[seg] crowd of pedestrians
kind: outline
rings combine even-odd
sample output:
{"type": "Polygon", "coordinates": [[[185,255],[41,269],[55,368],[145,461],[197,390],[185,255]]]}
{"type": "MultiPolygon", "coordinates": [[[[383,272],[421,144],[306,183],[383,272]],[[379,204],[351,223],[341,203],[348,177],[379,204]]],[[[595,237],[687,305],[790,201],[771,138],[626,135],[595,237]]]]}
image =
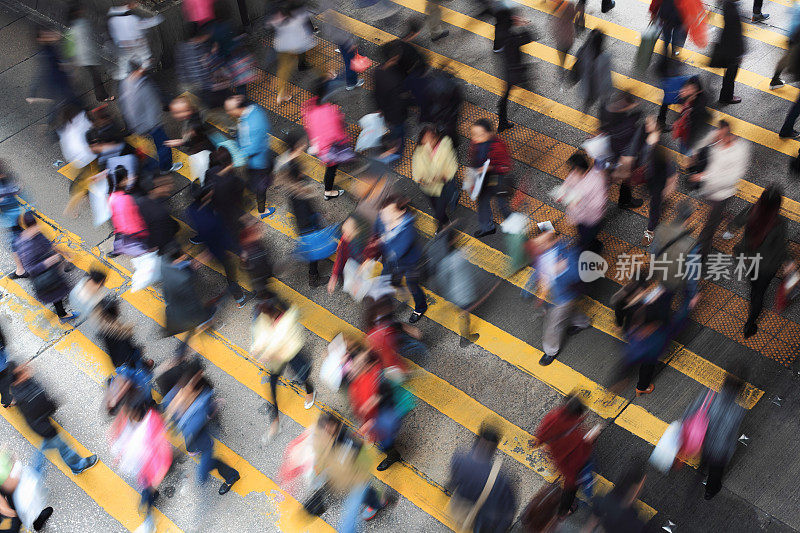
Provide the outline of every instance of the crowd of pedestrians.
{"type": "MultiPolygon", "coordinates": [[[[109,378],[105,404],[113,420],[113,453],[139,485],[145,518],[141,531],[154,531],[153,506],[174,454],[165,435],[170,427],[182,436],[187,452],[199,455],[197,482],[205,483],[213,469],[223,478],[218,494],[225,495],[241,476],[217,455],[209,426],[221,407],[199,358],[188,349],[192,337],[211,327],[224,293],[206,300],[175,217],[187,220],[193,244],[224,267],[228,292],[240,309],[253,300],[251,357],[266,373],[273,409],[263,440],[266,445],[281,431],[278,386],[286,370],[304,387],[304,409],[315,407],[319,384],[347,395],[357,431],[327,412],[289,447],[313,449],[312,494],[303,501],[308,513],[320,515],[334,493],[345,498],[340,530],[353,531],[394,500],[371,484],[366,451],[370,442],[384,455],[376,470],[385,471],[403,458],[400,430],[415,401],[409,390],[409,359],[422,363],[428,354],[417,325],[432,305],[424,288],[433,287],[459,308],[462,347],[480,339],[470,328],[470,312],[488,296],[459,243],[491,236],[520,214],[513,155],[501,133],[514,127],[508,108],[513,88],[527,86],[529,72],[520,49],[536,37],[530,23],[501,1],[481,3],[495,24],[494,52],[500,55],[504,85],[496,121],[480,117],[459,130],[463,89],[451,74],[433,69],[415,44],[424,26],[416,18],[408,22],[403,36],[379,46],[371,103],[376,113],[360,122],[371,138],[352,143],[343,109],[331,100],[363,86],[356,38],[341,27],[319,27],[306,6],[294,0],[275,4],[266,18],[276,55],[277,107],[301,96],[292,90],[294,77],[310,80],[312,96],[300,104],[299,125],[277,136],[268,111],[245,94],[244,87],[258,75],[247,37],[218,2],[184,0],[185,38],[174,47],[175,85],[159,82],[146,33],[163,18],[145,15],[133,1],[109,9],[106,23],[116,51],[115,87],[106,82],[86,5],[71,6],[67,34],[38,30],[42,66],[28,100],[47,99],[64,157],[81,171],[71,186],[70,214],[87,198],[96,225],[110,224],[114,247],[107,255],[134,262],[133,282],[160,287],[165,305],[165,335],[181,335],[181,349],[161,365],[145,357],[99,270],[93,270],[72,289],[68,280],[69,256],[46,238],[33,211],[21,209],[13,199],[18,189],[5,166],[0,167],[0,208],[17,268],[10,278],[30,278],[37,300],[52,307],[62,323],[86,318],[109,355],[116,373],[109,378]],[[260,220],[248,214],[251,197],[261,220],[284,208],[293,215],[296,246],[292,259],[308,265],[309,286],[341,291],[364,307],[364,339],[339,335],[330,345],[318,380],[311,375],[315,355],[307,349],[298,307],[276,295],[271,281],[276,263],[260,220]],[[343,220],[325,220],[321,203],[344,196],[337,171],[365,162],[357,209],[343,220]],[[343,60],[340,74],[314,69],[320,35],[331,35],[343,60]],[[410,175],[431,206],[412,206],[392,170],[410,152],[410,175]],[[183,170],[191,181],[189,205],[180,213],[167,200],[173,194],[171,173],[183,170]],[[76,77],[90,77],[95,101],[85,109],[65,68],[70,63],[76,77]],[[470,199],[478,206],[471,237],[459,233],[460,200],[470,199]],[[417,211],[430,208],[436,224],[434,240],[422,246],[417,211]],[[203,120],[217,109],[225,113],[232,125],[231,139],[214,131],[203,120]],[[154,159],[131,144],[131,134],[153,141],[154,159]],[[309,155],[325,167],[321,186],[310,178],[309,155]],[[412,311],[404,323],[395,316],[407,290],[412,311]],[[183,151],[189,166],[173,160],[173,148],[183,151]],[[250,290],[242,289],[241,271],[247,274],[250,290]],[[336,257],[327,279],[325,259],[336,257]]],[[[576,84],[586,112],[599,113],[599,132],[566,159],[567,177],[553,193],[574,236],[557,233],[551,224],[523,230],[522,263],[534,268],[522,294],[544,305],[541,366],[554,364],[569,336],[592,325],[579,306],[588,282],[579,274],[582,257],[603,252],[602,230],[613,212],[608,201],[617,193],[616,209],[649,208],[641,243],[664,268],[636,271],[609,302],[625,341],[612,390],[622,395],[632,371],[638,371],[635,395],[653,394],[660,360],[701,297],[700,277],[714,271],[714,238],[739,239],[733,251],[742,263],[752,298],[743,337],[756,335],[768,286],[776,275],[792,273],[780,187],[772,184],[750,208],[732,215],[727,210],[749,165],[750,147],[724,119],[709,127],[708,96],[699,77],[680,76],[679,57],[687,36],[697,45],[705,39],[704,21],[687,18],[695,2],[653,1],[650,11],[671,51],[656,66],[664,79],[665,99],[658,113],[648,114],[632,95],[613,89],[611,57],[600,29],[586,33],[564,82],[576,84]],[[704,221],[694,216],[697,202],[677,202],[679,174],[709,211],[704,221]],[[679,118],[667,123],[671,103],[680,103],[679,118]],[[677,203],[672,216],[664,218],[670,203],[677,203]],[[693,262],[698,276],[684,275],[693,262]]],[[[609,495],[594,497],[594,448],[603,426],[584,427],[588,407],[573,393],[540,420],[530,447],[546,449],[558,469],[559,481],[536,495],[521,515],[530,531],[556,531],[561,520],[576,511],[578,491],[592,504],[588,530],[641,531],[645,528],[632,507],[646,480],[644,467],[634,462],[609,495]]],[[[453,455],[449,485],[451,518],[467,531],[504,531],[512,525],[519,504],[515,482],[502,466],[501,433],[486,423],[471,447],[453,455]]],[[[742,391],[742,369],[715,391],[704,392],[686,411],[673,461],[700,459],[709,468],[706,499],[719,492],[744,413],[736,401],[742,391]],[[702,418],[707,424],[699,443],[693,432],[702,418]]],[[[55,448],[76,476],[95,464],[98,456],[81,457],[61,437],[50,419],[57,407],[33,376],[32,365],[4,361],[0,387],[4,407],[14,403],[46,449],[55,448]]],[[[711,66],[725,69],[718,103],[737,104],[734,83],[745,49],[738,3],[723,0],[723,29],[711,55],[711,66]]],[[[553,25],[562,64],[583,29],[585,2],[559,1],[553,25]]],[[[448,36],[437,1],[427,1],[428,35],[435,43],[448,36]]],[[[779,136],[794,137],[800,101],[791,109],[779,136]]],[[[771,87],[781,86],[780,72],[797,68],[789,52],[776,68],[771,87]]],[[[11,492],[3,482],[0,515],[14,516],[11,492]]],[[[753,22],[767,19],[756,0],[753,22]]],[[[53,509],[36,518],[40,528],[53,509]]],[[[615,6],[603,0],[603,13],[615,6]]]]}

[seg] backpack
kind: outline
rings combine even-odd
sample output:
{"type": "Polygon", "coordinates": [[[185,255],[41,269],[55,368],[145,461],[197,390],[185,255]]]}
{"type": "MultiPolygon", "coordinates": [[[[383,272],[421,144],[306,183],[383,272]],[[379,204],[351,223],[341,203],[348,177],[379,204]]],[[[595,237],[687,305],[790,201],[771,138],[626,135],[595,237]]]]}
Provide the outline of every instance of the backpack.
{"type": "Polygon", "coordinates": [[[709,423],[708,412],[714,397],[714,392],[709,390],[704,399],[699,409],[692,414],[683,422],[681,430],[681,447],[680,452],[682,456],[689,458],[698,456],[702,450],[705,437],[709,423]]]}

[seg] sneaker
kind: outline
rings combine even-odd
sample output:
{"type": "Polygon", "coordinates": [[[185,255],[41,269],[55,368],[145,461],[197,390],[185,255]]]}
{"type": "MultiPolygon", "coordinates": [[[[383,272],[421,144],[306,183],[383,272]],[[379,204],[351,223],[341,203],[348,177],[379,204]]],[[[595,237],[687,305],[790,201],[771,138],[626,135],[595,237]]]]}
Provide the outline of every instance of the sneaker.
{"type": "Polygon", "coordinates": [[[728,231],[725,231],[722,236],[723,239],[726,240],[731,240],[734,236],[734,234],[728,231]]]}
{"type": "Polygon", "coordinates": [[[316,399],[317,392],[316,390],[312,393],[312,397],[310,400],[306,400],[304,403],[304,409],[308,410],[312,408],[314,404],[316,399]]]}
{"type": "Polygon", "coordinates": [[[183,166],[184,166],[182,162],[176,162],[174,163],[173,163],[169,171],[172,172],[176,172],[183,168],[183,166]]]}
{"type": "Polygon", "coordinates": [[[753,14],[752,21],[756,23],[766,21],[770,16],[769,14],[759,13],[757,14],[753,14]]]}
{"type": "Polygon", "coordinates": [[[245,292],[240,298],[236,299],[237,307],[240,309],[244,307],[249,300],[253,298],[254,294],[253,292],[245,292]]]}
{"type": "Polygon", "coordinates": [[[654,385],[652,382],[646,389],[642,390],[641,390],[637,388],[636,391],[636,396],[647,395],[652,393],[654,389],[654,385]]]}
{"type": "Polygon", "coordinates": [[[350,86],[346,86],[346,90],[349,91],[353,90],[364,85],[365,81],[361,78],[359,78],[355,84],[355,85],[350,86]]]}
{"type": "Polygon", "coordinates": [[[369,506],[365,506],[361,513],[361,520],[368,521],[373,519],[377,513],[379,509],[369,506]]]}
{"type": "Polygon", "coordinates": [[[791,132],[788,132],[782,131],[779,133],[779,137],[785,139],[795,139],[800,138],[800,133],[796,130],[792,129],[791,132]]]}
{"type": "Polygon", "coordinates": [[[72,312],[67,315],[59,318],[61,324],[65,324],[69,322],[73,321],[79,317],[79,313],[75,312],[72,312]]]}
{"type": "Polygon", "coordinates": [[[543,366],[547,366],[551,364],[556,358],[558,354],[559,353],[557,353],[552,355],[544,354],[543,354],[539,361],[539,365],[543,366]]]}
{"type": "Polygon", "coordinates": [[[434,36],[433,35],[431,39],[434,43],[435,42],[449,35],[449,30],[445,30],[434,36]]]}
{"type": "Polygon", "coordinates": [[[415,311],[413,311],[408,320],[409,324],[414,324],[420,320],[423,314],[415,311]]]}
{"type": "Polygon", "coordinates": [[[259,218],[264,219],[270,217],[275,213],[277,208],[275,206],[272,206],[265,208],[264,212],[259,214],[259,218]]]}
{"type": "Polygon", "coordinates": [[[654,239],[654,232],[649,230],[645,230],[642,241],[643,246],[647,246],[651,245],[654,239]]]}
{"type": "Polygon", "coordinates": [[[77,470],[73,469],[72,470],[73,475],[78,475],[95,466],[98,462],[98,458],[96,454],[94,454],[87,458],[87,465],[82,468],[77,470]]]}
{"type": "Polygon", "coordinates": [[[769,88],[772,90],[779,88],[783,86],[784,86],[784,82],[778,77],[774,77],[770,82],[769,88]]]}
{"type": "Polygon", "coordinates": [[[47,521],[53,513],[53,507],[47,507],[43,509],[39,515],[33,523],[33,527],[35,531],[40,531],[45,525],[47,521]]]}

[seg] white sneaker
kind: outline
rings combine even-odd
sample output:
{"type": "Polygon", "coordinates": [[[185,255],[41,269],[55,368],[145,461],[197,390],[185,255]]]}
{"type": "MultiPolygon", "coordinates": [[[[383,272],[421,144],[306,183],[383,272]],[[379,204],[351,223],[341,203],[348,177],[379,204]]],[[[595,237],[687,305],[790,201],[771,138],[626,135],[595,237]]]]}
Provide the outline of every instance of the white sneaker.
{"type": "Polygon", "coordinates": [[[310,401],[306,400],[304,403],[304,409],[308,410],[312,408],[315,402],[317,391],[315,390],[312,395],[312,397],[310,401]]]}
{"type": "Polygon", "coordinates": [[[174,163],[173,163],[170,169],[170,172],[176,172],[184,167],[182,162],[176,162],[174,163]]]}
{"type": "Polygon", "coordinates": [[[359,87],[363,86],[365,82],[363,78],[359,78],[356,83],[355,85],[350,86],[346,86],[346,91],[351,91],[359,87]]]}
{"type": "Polygon", "coordinates": [[[156,527],[152,515],[148,515],[144,521],[133,533],[156,533],[156,527]]]}
{"type": "Polygon", "coordinates": [[[723,239],[726,240],[731,240],[734,236],[734,234],[728,231],[725,231],[722,236],[723,239]]]}

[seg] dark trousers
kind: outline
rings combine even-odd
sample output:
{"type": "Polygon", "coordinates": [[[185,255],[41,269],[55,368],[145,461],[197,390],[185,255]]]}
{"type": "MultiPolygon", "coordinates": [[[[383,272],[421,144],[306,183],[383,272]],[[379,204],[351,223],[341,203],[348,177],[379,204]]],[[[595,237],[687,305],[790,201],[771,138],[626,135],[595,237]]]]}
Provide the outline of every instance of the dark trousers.
{"type": "Polygon", "coordinates": [[[234,260],[229,253],[223,252],[222,257],[216,257],[217,260],[223,264],[229,292],[236,301],[243,297],[243,292],[238,283],[237,270],[234,260]]]}
{"type": "Polygon", "coordinates": [[[703,260],[711,251],[713,238],[724,217],[725,208],[730,198],[727,198],[723,200],[710,202],[711,208],[708,218],[698,238],[698,243],[700,247],[703,260]]]}
{"type": "Polygon", "coordinates": [[[444,185],[440,194],[438,197],[429,197],[433,211],[439,227],[440,228],[448,224],[450,221],[448,214],[448,209],[454,206],[450,205],[456,203],[458,198],[457,182],[453,179],[444,185]]]}
{"type": "Polygon", "coordinates": [[[512,84],[506,81],[505,90],[501,98],[498,103],[498,121],[499,127],[503,127],[508,125],[508,118],[507,114],[508,102],[512,85],[512,84]]]}
{"type": "Polygon", "coordinates": [[[490,231],[496,226],[493,220],[492,201],[494,199],[499,210],[504,218],[508,217],[511,213],[505,188],[500,183],[499,185],[485,186],[478,198],[478,213],[479,223],[481,231],[490,231]]]}
{"type": "Polygon", "coordinates": [[[67,313],[65,309],[63,299],[55,302],[53,302],[53,305],[56,313],[59,318],[63,318],[67,316],[67,313]]]}
{"type": "Polygon", "coordinates": [[[495,25],[494,50],[497,51],[504,47],[509,36],[512,25],[512,15],[510,10],[501,8],[495,12],[496,21],[495,25]]]}
{"type": "Polygon", "coordinates": [[[172,165],[172,149],[164,144],[168,139],[167,135],[162,126],[158,126],[151,130],[150,133],[156,148],[159,166],[160,170],[163,172],[168,172],[172,165]]]}
{"type": "Polygon", "coordinates": [[[588,250],[597,253],[602,249],[602,244],[597,237],[600,231],[602,225],[602,221],[592,226],[581,224],[577,225],[579,247],[583,251],[588,250]]]}
{"type": "Polygon", "coordinates": [[[562,516],[566,515],[569,511],[575,499],[577,492],[577,486],[573,487],[569,487],[565,486],[562,491],[561,496],[558,512],[559,515],[562,516]]]}
{"type": "Polygon", "coordinates": [[[663,201],[663,191],[659,191],[655,192],[651,191],[649,209],[649,217],[647,229],[650,231],[654,231],[658,224],[660,218],[663,201]]]}
{"type": "Polygon", "coordinates": [[[725,72],[723,78],[719,101],[728,102],[734,97],[734,82],[739,68],[739,64],[734,64],[725,69],[725,72]]]}
{"type": "MultiPolygon", "coordinates": [[[[297,380],[303,383],[307,394],[311,394],[314,390],[313,386],[308,380],[311,370],[311,364],[308,358],[300,351],[287,363],[292,369],[297,380]]],[[[277,418],[279,410],[277,396],[277,386],[280,377],[285,369],[285,367],[278,372],[273,372],[270,374],[269,385],[274,404],[273,419],[277,418]]]]}
{"type": "Polygon", "coordinates": [[[792,105],[787,115],[780,132],[781,135],[790,136],[793,130],[796,121],[800,115],[800,97],[792,104],[792,105]]]}
{"type": "Polygon", "coordinates": [[[259,213],[264,213],[266,209],[266,191],[271,183],[270,169],[268,168],[261,169],[248,167],[246,172],[248,187],[256,198],[257,207],[259,213]]]}
{"type": "Polygon", "coordinates": [[[747,322],[749,324],[755,324],[757,321],[763,309],[765,295],[770,283],[775,276],[776,271],[766,271],[759,270],[758,276],[755,280],[751,280],[750,285],[751,289],[750,296],[749,312],[747,322]]]}
{"type": "Polygon", "coordinates": [[[638,390],[644,390],[648,388],[652,382],[653,376],[657,367],[657,363],[653,362],[654,363],[644,363],[640,364],[638,381],[636,386],[638,390]]]}
{"type": "Polygon", "coordinates": [[[687,34],[681,25],[677,24],[665,24],[662,29],[662,39],[664,42],[665,49],[672,42],[672,53],[675,53],[676,49],[684,46],[687,34]]]}
{"type": "Polygon", "coordinates": [[[201,484],[206,482],[211,471],[216,470],[226,483],[232,483],[239,478],[239,472],[216,457],[213,453],[214,442],[209,434],[207,429],[203,429],[190,445],[187,445],[187,449],[190,453],[199,452],[200,458],[198,473],[197,478],[201,484]]]}
{"type": "Polygon", "coordinates": [[[98,102],[106,100],[109,96],[104,86],[99,66],[92,65],[84,67],[89,73],[92,80],[95,97],[98,102]]]}
{"type": "Polygon", "coordinates": [[[351,69],[350,65],[355,53],[355,49],[349,49],[349,45],[340,45],[339,46],[340,53],[342,57],[344,66],[344,71],[346,86],[351,87],[355,86],[358,80],[358,76],[356,72],[351,69]]]}
{"type": "Polygon", "coordinates": [[[12,377],[11,373],[7,368],[0,373],[0,403],[4,407],[8,407],[13,399],[10,390],[10,385],[12,381],[12,377]]]}
{"type": "Polygon", "coordinates": [[[618,206],[622,207],[628,204],[630,204],[633,198],[631,186],[624,180],[620,185],[620,190],[618,200],[618,206]]]}
{"type": "Polygon", "coordinates": [[[391,275],[391,284],[395,287],[399,287],[404,276],[405,277],[406,285],[413,298],[414,304],[414,312],[423,313],[427,310],[427,302],[424,293],[419,284],[420,274],[417,270],[413,269],[402,272],[396,272],[391,275]]]}
{"type": "Polygon", "coordinates": [[[726,464],[723,463],[709,462],[707,466],[708,468],[708,474],[705,492],[712,495],[716,494],[722,489],[722,481],[726,464]]]}
{"type": "Polygon", "coordinates": [[[761,14],[763,4],[763,0],[754,0],[753,5],[753,13],[754,15],[759,14],[761,14]]]}
{"type": "Polygon", "coordinates": [[[338,169],[338,165],[333,165],[331,166],[326,166],[324,177],[324,187],[326,192],[333,191],[336,174],[338,169]]]}

